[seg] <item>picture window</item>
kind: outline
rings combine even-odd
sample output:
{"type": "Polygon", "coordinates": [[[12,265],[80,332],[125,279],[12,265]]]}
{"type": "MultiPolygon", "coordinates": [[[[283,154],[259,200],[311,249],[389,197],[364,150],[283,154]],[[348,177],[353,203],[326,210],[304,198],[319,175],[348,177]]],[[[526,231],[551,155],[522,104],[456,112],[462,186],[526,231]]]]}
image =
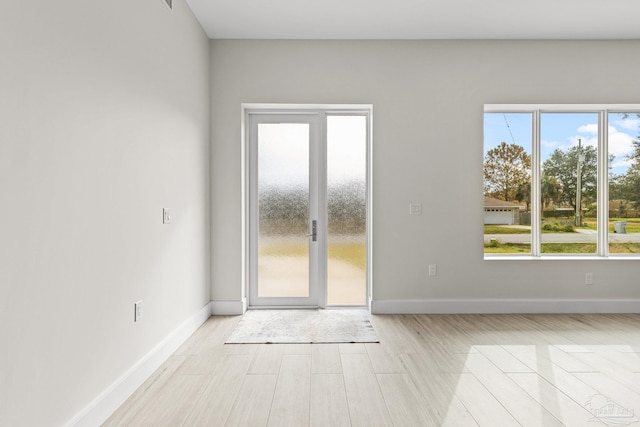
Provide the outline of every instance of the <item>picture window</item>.
{"type": "Polygon", "coordinates": [[[487,258],[499,256],[594,256],[599,257],[632,256],[640,253],[640,105],[486,105],[484,115],[484,154],[483,158],[484,194],[484,253],[487,258]]]}

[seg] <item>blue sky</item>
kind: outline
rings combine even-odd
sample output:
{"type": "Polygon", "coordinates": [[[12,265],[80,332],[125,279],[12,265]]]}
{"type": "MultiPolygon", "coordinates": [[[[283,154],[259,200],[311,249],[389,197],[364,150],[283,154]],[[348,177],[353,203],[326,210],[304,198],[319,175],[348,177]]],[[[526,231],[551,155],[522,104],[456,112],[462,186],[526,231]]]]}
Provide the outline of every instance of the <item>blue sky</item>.
{"type": "MultiPolygon", "coordinates": [[[[578,144],[578,139],[582,139],[582,145],[597,146],[597,113],[542,113],[541,118],[541,161],[546,160],[555,149],[566,150],[578,144]]],[[[532,137],[530,113],[485,113],[484,126],[484,153],[503,142],[515,143],[524,147],[527,152],[531,154],[532,137]]],[[[609,117],[609,153],[615,155],[611,172],[617,174],[624,173],[629,166],[629,161],[624,157],[633,151],[632,141],[640,135],[640,120],[634,115],[630,115],[627,119],[623,119],[622,115],[611,113],[609,117]]]]}

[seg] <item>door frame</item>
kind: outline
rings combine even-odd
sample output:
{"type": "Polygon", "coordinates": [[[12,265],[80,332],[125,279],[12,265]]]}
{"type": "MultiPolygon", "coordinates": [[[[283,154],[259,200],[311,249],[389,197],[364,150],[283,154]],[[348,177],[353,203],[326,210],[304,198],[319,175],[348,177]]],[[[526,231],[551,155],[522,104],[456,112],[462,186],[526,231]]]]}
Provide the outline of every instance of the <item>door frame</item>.
{"type": "MultiPolygon", "coordinates": [[[[314,112],[280,113],[249,112],[248,117],[249,179],[249,284],[247,295],[251,306],[270,307],[278,306],[289,307],[317,307],[322,305],[321,297],[324,280],[323,273],[326,262],[322,254],[326,252],[326,240],[323,233],[325,226],[320,208],[326,198],[320,184],[324,179],[324,172],[320,166],[325,162],[322,153],[327,151],[322,147],[324,138],[321,134],[321,115],[314,112]],[[258,287],[258,245],[259,241],[258,230],[258,202],[259,198],[258,187],[258,175],[254,171],[258,171],[258,128],[260,124],[281,124],[279,123],[308,124],[309,173],[308,177],[309,205],[309,213],[308,224],[315,219],[317,226],[317,239],[311,240],[310,236],[304,237],[300,235],[300,241],[308,244],[309,277],[308,284],[309,295],[305,297],[282,296],[278,297],[260,297],[258,287]]],[[[309,225],[306,232],[311,232],[309,225]]]]}
{"type": "MultiPolygon", "coordinates": [[[[359,115],[367,117],[366,177],[367,184],[366,201],[366,300],[365,306],[370,309],[373,290],[372,260],[373,256],[373,215],[372,211],[373,201],[373,162],[372,131],[373,105],[369,104],[280,104],[242,103],[241,108],[241,121],[242,217],[242,279],[241,287],[243,307],[243,312],[248,308],[310,308],[310,306],[253,305],[250,299],[251,267],[252,262],[250,240],[251,234],[251,193],[252,163],[249,136],[250,115],[258,114],[267,115],[318,115],[320,128],[317,135],[321,141],[320,146],[326,147],[326,117],[332,115],[359,115]]],[[[326,256],[321,258],[319,269],[320,284],[318,288],[317,307],[325,308],[327,295],[326,282],[326,256]]],[[[354,306],[330,306],[330,308],[351,308],[354,306]]],[[[326,187],[321,186],[320,191],[326,193],[326,187]]],[[[326,148],[320,156],[326,158],[326,148]]],[[[326,223],[326,219],[317,219],[326,223]]],[[[326,252],[326,243],[323,248],[326,252]]]]}

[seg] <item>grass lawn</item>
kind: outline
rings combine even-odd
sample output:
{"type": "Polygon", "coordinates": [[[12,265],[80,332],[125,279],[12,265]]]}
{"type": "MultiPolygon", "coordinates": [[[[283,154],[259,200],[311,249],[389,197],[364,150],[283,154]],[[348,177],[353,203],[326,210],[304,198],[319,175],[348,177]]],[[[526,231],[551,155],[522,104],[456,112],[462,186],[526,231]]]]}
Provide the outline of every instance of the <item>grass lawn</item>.
{"type": "Polygon", "coordinates": [[[541,252],[551,254],[561,254],[565,253],[570,254],[595,254],[597,250],[597,245],[594,243],[545,243],[541,245],[541,252]]]}
{"type": "Polygon", "coordinates": [[[610,243],[609,253],[618,254],[623,254],[640,253],[640,243],[610,243]]]}
{"type": "MultiPolygon", "coordinates": [[[[596,243],[546,243],[541,245],[542,253],[551,254],[596,254],[596,243]]],[[[504,243],[485,243],[484,254],[509,254],[522,253],[527,254],[531,253],[530,244],[504,243]]],[[[640,253],[640,243],[611,243],[608,251],[612,254],[623,254],[640,253]]]]}
{"type": "Polygon", "coordinates": [[[513,243],[509,244],[495,243],[485,243],[484,250],[484,254],[513,254],[517,253],[526,254],[531,254],[531,244],[521,244],[513,243]]]}
{"type": "Polygon", "coordinates": [[[530,234],[532,230],[524,228],[515,228],[496,225],[484,225],[484,234],[530,234]]]}
{"type": "MultiPolygon", "coordinates": [[[[542,253],[553,254],[567,253],[568,254],[580,254],[584,253],[589,254],[594,254],[596,251],[596,244],[592,243],[546,243],[541,245],[541,249],[542,253]]],[[[485,254],[498,254],[527,253],[531,253],[531,248],[530,244],[507,243],[485,243],[485,254]]]]}
{"type": "MultiPolygon", "coordinates": [[[[496,225],[484,225],[484,234],[531,234],[531,228],[521,228],[511,227],[496,225]]],[[[568,233],[560,229],[557,230],[541,230],[542,234],[549,233],[568,233]]]]}
{"type": "MultiPolygon", "coordinates": [[[[609,229],[609,233],[614,233],[614,221],[624,221],[627,223],[626,227],[627,233],[640,233],[640,218],[610,218],[608,227],[609,229]]],[[[598,225],[594,219],[584,220],[585,228],[596,230],[598,225]]]]}

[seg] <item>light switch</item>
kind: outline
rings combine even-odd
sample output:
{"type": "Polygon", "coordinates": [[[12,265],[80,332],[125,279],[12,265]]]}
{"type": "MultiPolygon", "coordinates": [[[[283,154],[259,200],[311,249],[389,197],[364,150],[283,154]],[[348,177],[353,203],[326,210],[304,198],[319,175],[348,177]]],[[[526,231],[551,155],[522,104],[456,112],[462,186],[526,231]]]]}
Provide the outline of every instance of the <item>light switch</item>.
{"type": "Polygon", "coordinates": [[[167,208],[163,208],[163,224],[170,224],[171,222],[171,209],[167,208]]]}

